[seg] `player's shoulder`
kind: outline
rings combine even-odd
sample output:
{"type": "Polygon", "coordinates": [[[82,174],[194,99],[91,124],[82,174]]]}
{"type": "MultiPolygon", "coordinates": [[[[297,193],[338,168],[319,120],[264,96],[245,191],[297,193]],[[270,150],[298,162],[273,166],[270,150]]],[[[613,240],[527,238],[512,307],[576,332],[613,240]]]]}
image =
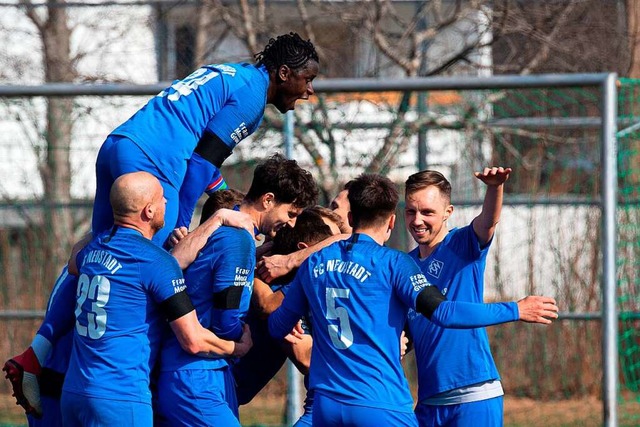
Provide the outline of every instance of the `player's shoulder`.
{"type": "Polygon", "coordinates": [[[213,233],[212,238],[214,245],[217,241],[220,244],[238,249],[250,246],[255,247],[255,239],[246,229],[222,225],[213,233]]]}
{"type": "Polygon", "coordinates": [[[130,236],[130,238],[135,244],[135,250],[134,254],[139,260],[147,263],[160,265],[163,264],[178,265],[174,257],[168,252],[147,238],[140,236],[130,236]]]}

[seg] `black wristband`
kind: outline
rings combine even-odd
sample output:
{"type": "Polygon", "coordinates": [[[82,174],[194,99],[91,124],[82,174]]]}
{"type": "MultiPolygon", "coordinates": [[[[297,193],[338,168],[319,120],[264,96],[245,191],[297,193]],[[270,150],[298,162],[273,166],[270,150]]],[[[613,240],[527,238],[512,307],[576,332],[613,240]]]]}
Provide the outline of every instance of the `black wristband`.
{"type": "Polygon", "coordinates": [[[227,146],[218,136],[213,133],[205,130],[194,151],[197,153],[203,158],[218,168],[220,168],[225,160],[232,154],[232,149],[227,146]]]}

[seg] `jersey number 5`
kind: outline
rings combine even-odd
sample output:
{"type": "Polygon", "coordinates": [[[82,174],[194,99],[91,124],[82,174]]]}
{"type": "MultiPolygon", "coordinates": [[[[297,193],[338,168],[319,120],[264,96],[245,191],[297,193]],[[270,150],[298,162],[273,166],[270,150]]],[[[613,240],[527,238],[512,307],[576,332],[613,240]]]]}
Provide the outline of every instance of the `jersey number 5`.
{"type": "Polygon", "coordinates": [[[326,316],[327,320],[338,320],[338,325],[332,324],[328,324],[328,332],[334,346],[339,349],[348,349],[353,343],[353,334],[351,328],[347,310],[343,307],[336,307],[336,299],[339,298],[349,299],[350,295],[350,290],[337,288],[326,288],[326,299],[327,311],[326,316]]]}
{"type": "Polygon", "coordinates": [[[76,320],[76,330],[78,334],[83,337],[88,337],[92,339],[99,339],[105,333],[107,318],[107,314],[104,308],[109,299],[110,287],[110,281],[105,277],[98,275],[90,279],[86,274],[82,274],[79,279],[77,290],[77,303],[75,312],[76,320]],[[83,306],[88,298],[90,302],[90,310],[86,311],[86,326],[81,323],[81,316],[84,311],[83,306]]]}

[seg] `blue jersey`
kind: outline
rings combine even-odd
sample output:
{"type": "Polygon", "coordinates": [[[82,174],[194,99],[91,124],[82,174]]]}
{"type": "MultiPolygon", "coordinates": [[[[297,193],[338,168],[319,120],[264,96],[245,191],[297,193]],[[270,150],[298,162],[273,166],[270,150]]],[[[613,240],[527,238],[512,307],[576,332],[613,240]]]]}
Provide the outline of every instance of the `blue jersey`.
{"type": "Polygon", "coordinates": [[[114,225],[113,229],[98,236],[79,253],[77,258],[80,274],[77,291],[76,320],[73,347],[68,370],[62,391],[93,397],[150,404],[149,373],[158,352],[161,337],[166,321],[160,310],[159,304],[184,290],[184,281],[181,270],[173,257],[135,230],[114,225]]]}
{"type": "MultiPolygon", "coordinates": [[[[334,244],[314,254],[301,266],[283,303],[269,318],[269,329],[272,336],[281,337],[288,333],[298,319],[309,310],[313,318],[314,338],[310,376],[310,388],[319,394],[324,394],[334,400],[353,405],[359,405],[404,412],[412,412],[413,401],[400,362],[400,335],[407,319],[407,308],[415,309],[416,297],[429,284],[417,265],[407,254],[379,245],[369,236],[355,233],[351,238],[334,244]]],[[[519,315],[516,303],[480,304],[443,301],[432,314],[432,320],[447,327],[474,327],[517,320],[519,315]]]]}
{"type": "MultiPolygon", "coordinates": [[[[255,244],[253,236],[245,230],[223,225],[212,234],[196,259],[185,272],[187,291],[195,308],[199,320],[203,327],[209,329],[222,339],[237,340],[241,337],[245,318],[249,307],[252,292],[255,263],[255,244]]],[[[227,365],[226,359],[206,358],[189,354],[183,350],[174,335],[170,334],[163,344],[161,356],[161,371],[171,371],[185,369],[217,369],[227,365]]]]}
{"type": "MultiPolygon", "coordinates": [[[[443,328],[431,322],[423,316],[411,310],[409,314],[409,328],[414,340],[418,373],[418,400],[422,400],[442,392],[499,378],[498,372],[491,354],[487,334],[484,328],[462,330],[443,328]]],[[[472,225],[451,230],[431,255],[421,261],[419,257],[419,247],[408,254],[414,259],[429,282],[435,286],[450,300],[483,303],[484,273],[489,245],[481,248],[472,225]]]]}
{"type": "Polygon", "coordinates": [[[310,373],[310,389],[345,403],[411,413],[413,402],[400,362],[400,349],[399,338],[406,320],[407,307],[414,307],[417,295],[428,284],[417,266],[406,254],[381,246],[365,234],[354,234],[351,238],[334,244],[312,255],[300,268],[281,306],[269,319],[270,332],[277,337],[290,332],[291,320],[280,323],[290,312],[296,321],[310,310],[314,324],[312,358],[310,373]]]}
{"type": "Polygon", "coordinates": [[[188,162],[198,142],[206,130],[214,134],[231,149],[258,128],[263,116],[266,105],[269,75],[265,67],[258,68],[250,64],[222,64],[204,66],[182,80],[176,81],[168,88],[153,98],[127,121],[113,131],[112,134],[126,136],[136,143],[173,185],[177,190],[181,187],[188,162]]]}

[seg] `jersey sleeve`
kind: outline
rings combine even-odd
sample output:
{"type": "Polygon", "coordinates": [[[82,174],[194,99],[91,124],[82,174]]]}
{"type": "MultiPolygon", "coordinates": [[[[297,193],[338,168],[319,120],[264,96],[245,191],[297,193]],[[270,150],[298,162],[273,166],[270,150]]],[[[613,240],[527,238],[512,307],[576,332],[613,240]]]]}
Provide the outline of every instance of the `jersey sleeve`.
{"type": "Polygon", "coordinates": [[[243,230],[227,228],[225,238],[217,240],[213,244],[222,244],[226,248],[213,265],[213,302],[211,316],[213,333],[224,339],[235,340],[241,338],[244,321],[249,304],[252,292],[253,277],[255,265],[255,244],[251,235],[243,230]]]}
{"type": "Polygon", "coordinates": [[[430,284],[418,266],[412,258],[405,254],[398,252],[396,257],[392,259],[392,265],[389,266],[388,271],[392,272],[391,282],[395,293],[409,308],[416,308],[416,298],[426,286],[431,286],[430,284]]]}
{"type": "Polygon", "coordinates": [[[69,274],[67,268],[65,267],[56,281],[52,290],[49,300],[44,320],[37,333],[45,338],[50,342],[54,344],[62,337],[72,330],[75,322],[74,308],[76,301],[76,297],[78,278],[79,277],[69,274]]]}
{"type": "Polygon", "coordinates": [[[280,339],[287,335],[292,330],[295,325],[308,311],[308,301],[304,292],[302,284],[302,279],[301,274],[302,268],[301,268],[288,288],[281,306],[277,309],[269,316],[268,321],[269,332],[272,337],[280,339]]]}
{"type": "Polygon", "coordinates": [[[186,287],[182,272],[176,260],[166,252],[158,247],[155,248],[157,253],[154,262],[144,264],[140,273],[143,280],[147,278],[147,289],[154,301],[159,304],[179,293],[186,291],[186,287]]]}
{"type": "Polygon", "coordinates": [[[434,323],[442,327],[462,329],[490,326],[519,320],[519,314],[517,303],[513,302],[501,303],[474,303],[454,301],[443,301],[435,310],[430,319],[434,323]]]}

